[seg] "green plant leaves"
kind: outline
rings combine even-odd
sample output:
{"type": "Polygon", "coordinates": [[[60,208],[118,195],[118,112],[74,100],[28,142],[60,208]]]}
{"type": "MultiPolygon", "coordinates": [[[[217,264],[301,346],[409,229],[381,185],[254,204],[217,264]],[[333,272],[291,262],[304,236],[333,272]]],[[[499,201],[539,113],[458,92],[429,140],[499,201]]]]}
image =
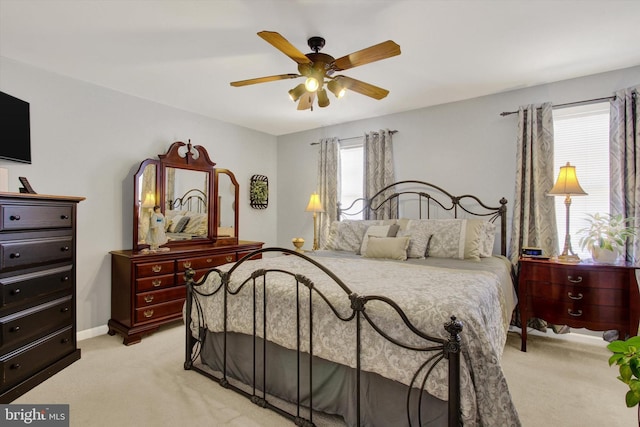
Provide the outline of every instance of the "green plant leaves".
{"type": "Polygon", "coordinates": [[[607,347],[613,354],[609,359],[609,366],[615,364],[619,366],[619,374],[618,379],[629,386],[629,390],[625,396],[625,400],[627,407],[632,407],[637,405],[640,401],[640,336],[632,337],[625,341],[617,340],[610,343],[607,347]]]}

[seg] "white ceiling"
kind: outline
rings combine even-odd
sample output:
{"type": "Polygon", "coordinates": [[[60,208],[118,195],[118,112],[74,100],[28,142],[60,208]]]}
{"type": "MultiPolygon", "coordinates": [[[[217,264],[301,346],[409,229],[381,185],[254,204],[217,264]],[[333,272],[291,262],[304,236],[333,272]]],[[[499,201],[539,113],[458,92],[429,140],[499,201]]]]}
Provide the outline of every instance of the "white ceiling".
{"type": "Polygon", "coordinates": [[[0,0],[0,52],[1,56],[115,90],[275,135],[279,135],[352,121],[633,66],[640,64],[640,1],[540,0],[450,1],[390,0],[386,1],[246,0],[0,0]],[[304,53],[310,52],[306,40],[312,36],[323,36],[327,42],[322,52],[339,57],[389,39],[401,45],[402,55],[348,70],[340,73],[390,90],[389,96],[379,101],[353,92],[339,101],[330,94],[331,106],[299,112],[286,93],[302,80],[286,80],[235,88],[228,85],[232,81],[295,72],[297,64],[256,35],[261,30],[277,31],[304,53]]]}

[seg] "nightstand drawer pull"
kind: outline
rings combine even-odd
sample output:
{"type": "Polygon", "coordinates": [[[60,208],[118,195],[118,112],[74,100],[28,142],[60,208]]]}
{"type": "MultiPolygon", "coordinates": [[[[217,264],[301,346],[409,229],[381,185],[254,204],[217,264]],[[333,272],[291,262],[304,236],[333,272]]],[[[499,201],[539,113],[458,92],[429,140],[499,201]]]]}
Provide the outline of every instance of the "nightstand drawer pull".
{"type": "Polygon", "coordinates": [[[578,277],[574,279],[573,276],[568,276],[567,278],[569,282],[574,283],[581,283],[583,279],[582,276],[578,276],[578,277]]]}
{"type": "Polygon", "coordinates": [[[582,310],[578,310],[577,312],[574,312],[570,309],[568,309],[568,314],[575,317],[579,317],[582,316],[582,310]]]}
{"type": "Polygon", "coordinates": [[[577,295],[572,294],[572,292],[568,292],[568,297],[573,300],[579,300],[583,298],[583,294],[582,293],[578,293],[577,295]]]}

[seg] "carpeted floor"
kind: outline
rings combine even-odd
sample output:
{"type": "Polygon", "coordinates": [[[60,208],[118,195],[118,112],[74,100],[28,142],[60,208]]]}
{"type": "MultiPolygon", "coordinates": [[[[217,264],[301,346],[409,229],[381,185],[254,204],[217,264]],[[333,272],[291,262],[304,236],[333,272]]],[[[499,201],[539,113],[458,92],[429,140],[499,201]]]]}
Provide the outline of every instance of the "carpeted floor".
{"type": "MultiPolygon", "coordinates": [[[[291,422],[270,411],[258,407],[245,398],[214,383],[195,372],[183,370],[184,349],[183,330],[179,323],[174,327],[166,327],[133,346],[123,346],[121,337],[105,335],[81,341],[82,359],[13,402],[32,404],[70,403],[70,424],[75,427],[112,426],[193,426],[266,427],[294,426],[291,422]]],[[[520,352],[520,339],[518,334],[510,332],[503,359],[504,372],[524,427],[586,427],[590,426],[629,427],[637,425],[637,408],[629,409],[623,404],[627,386],[618,381],[616,367],[608,367],[609,352],[601,341],[578,342],[533,335],[529,336],[527,353],[520,352]]]]}

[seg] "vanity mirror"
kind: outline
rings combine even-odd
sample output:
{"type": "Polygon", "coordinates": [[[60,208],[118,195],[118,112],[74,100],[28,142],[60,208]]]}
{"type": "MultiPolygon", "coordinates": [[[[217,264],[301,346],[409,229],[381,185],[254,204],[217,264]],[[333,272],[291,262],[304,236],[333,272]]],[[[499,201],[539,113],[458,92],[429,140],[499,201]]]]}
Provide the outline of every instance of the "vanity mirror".
{"type": "Polygon", "coordinates": [[[166,154],[160,154],[157,159],[144,159],[134,177],[134,212],[133,249],[139,251],[150,247],[150,223],[155,206],[159,206],[165,220],[165,234],[168,242],[160,246],[168,248],[210,244],[217,245],[230,245],[238,243],[238,214],[237,203],[239,187],[234,175],[230,170],[216,168],[204,147],[178,141],[172,144],[166,154]]]}

